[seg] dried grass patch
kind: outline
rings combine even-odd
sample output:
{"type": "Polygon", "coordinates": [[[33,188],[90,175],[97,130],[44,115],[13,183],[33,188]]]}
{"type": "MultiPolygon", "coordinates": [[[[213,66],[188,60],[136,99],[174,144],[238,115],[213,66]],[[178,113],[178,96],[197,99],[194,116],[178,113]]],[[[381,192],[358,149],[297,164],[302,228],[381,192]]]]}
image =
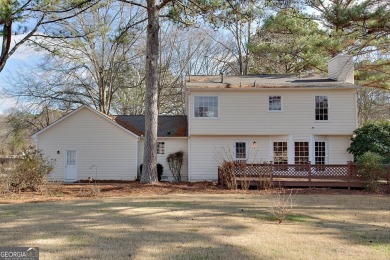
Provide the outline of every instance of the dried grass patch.
{"type": "Polygon", "coordinates": [[[225,259],[388,259],[390,254],[390,197],[375,195],[326,195],[322,194],[296,195],[293,200],[293,208],[280,225],[272,216],[272,201],[276,198],[274,194],[245,193],[203,194],[199,193],[148,195],[120,198],[94,198],[79,200],[39,203],[22,203],[9,205],[0,205],[0,240],[4,246],[39,246],[43,259],[225,259]]]}

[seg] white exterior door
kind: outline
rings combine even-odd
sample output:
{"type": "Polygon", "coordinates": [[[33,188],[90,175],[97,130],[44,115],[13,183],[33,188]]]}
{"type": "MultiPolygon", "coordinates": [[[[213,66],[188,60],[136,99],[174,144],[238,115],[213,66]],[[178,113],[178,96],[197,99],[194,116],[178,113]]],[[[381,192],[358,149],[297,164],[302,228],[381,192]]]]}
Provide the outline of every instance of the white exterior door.
{"type": "Polygon", "coordinates": [[[75,181],[77,180],[77,156],[76,150],[67,150],[65,154],[65,175],[64,179],[66,182],[75,181]]]}

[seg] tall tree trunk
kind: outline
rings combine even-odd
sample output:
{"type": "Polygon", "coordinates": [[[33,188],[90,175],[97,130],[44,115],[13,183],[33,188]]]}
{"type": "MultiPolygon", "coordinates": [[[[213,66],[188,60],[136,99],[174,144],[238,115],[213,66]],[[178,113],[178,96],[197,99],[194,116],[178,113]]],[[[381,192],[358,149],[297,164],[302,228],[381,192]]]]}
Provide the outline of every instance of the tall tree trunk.
{"type": "Polygon", "coordinates": [[[157,132],[158,110],[157,102],[158,92],[158,72],[159,40],[159,9],[157,5],[157,0],[147,0],[148,14],[147,39],[146,50],[146,89],[145,112],[145,139],[144,148],[143,171],[141,178],[141,183],[149,183],[158,181],[157,176],[157,132]]]}
{"type": "Polygon", "coordinates": [[[247,41],[245,49],[245,56],[244,73],[243,75],[248,75],[249,69],[250,55],[250,51],[248,47],[249,44],[251,44],[251,28],[252,18],[252,14],[251,14],[248,22],[247,31],[247,41]]]}
{"type": "MultiPolygon", "coordinates": [[[[3,36],[2,37],[2,43],[0,57],[0,72],[2,71],[5,66],[7,60],[9,56],[9,52],[10,48],[12,31],[12,12],[8,14],[7,14],[3,21],[0,22],[4,23],[2,31],[3,36]]],[[[11,5],[11,0],[6,1],[6,5],[11,5]]]]}
{"type": "Polygon", "coordinates": [[[241,22],[237,19],[239,18],[235,17],[235,23],[236,35],[235,35],[237,43],[238,53],[239,72],[239,75],[243,75],[243,65],[242,48],[242,44],[241,35],[242,37],[241,22]]]}

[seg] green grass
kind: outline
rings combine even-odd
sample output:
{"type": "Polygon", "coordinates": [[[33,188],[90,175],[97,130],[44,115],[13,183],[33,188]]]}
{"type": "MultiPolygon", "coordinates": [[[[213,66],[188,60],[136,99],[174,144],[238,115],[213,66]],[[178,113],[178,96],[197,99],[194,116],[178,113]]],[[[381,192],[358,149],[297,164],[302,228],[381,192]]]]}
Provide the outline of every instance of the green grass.
{"type": "Polygon", "coordinates": [[[146,197],[106,198],[73,201],[11,204],[0,205],[0,236],[1,246],[31,246],[40,247],[41,259],[210,259],[390,259],[390,197],[370,195],[294,195],[292,210],[287,211],[285,219],[280,225],[272,213],[277,197],[272,195],[236,194],[171,194],[146,197]]]}

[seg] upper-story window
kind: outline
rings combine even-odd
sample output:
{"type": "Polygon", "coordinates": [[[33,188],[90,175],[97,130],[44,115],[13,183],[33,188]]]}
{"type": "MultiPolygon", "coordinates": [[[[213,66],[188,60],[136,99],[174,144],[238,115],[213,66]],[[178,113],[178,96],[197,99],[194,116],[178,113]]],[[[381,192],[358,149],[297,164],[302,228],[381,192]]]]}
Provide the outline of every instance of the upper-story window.
{"type": "Polygon", "coordinates": [[[280,96],[269,96],[269,111],[282,111],[282,97],[280,96]]]}
{"type": "Polygon", "coordinates": [[[326,96],[315,96],[315,120],[320,120],[318,121],[324,120],[328,120],[329,116],[328,115],[328,97],[326,96]]]}
{"type": "Polygon", "coordinates": [[[216,96],[195,96],[194,99],[194,117],[203,117],[214,118],[218,117],[218,97],[216,96]]]}

